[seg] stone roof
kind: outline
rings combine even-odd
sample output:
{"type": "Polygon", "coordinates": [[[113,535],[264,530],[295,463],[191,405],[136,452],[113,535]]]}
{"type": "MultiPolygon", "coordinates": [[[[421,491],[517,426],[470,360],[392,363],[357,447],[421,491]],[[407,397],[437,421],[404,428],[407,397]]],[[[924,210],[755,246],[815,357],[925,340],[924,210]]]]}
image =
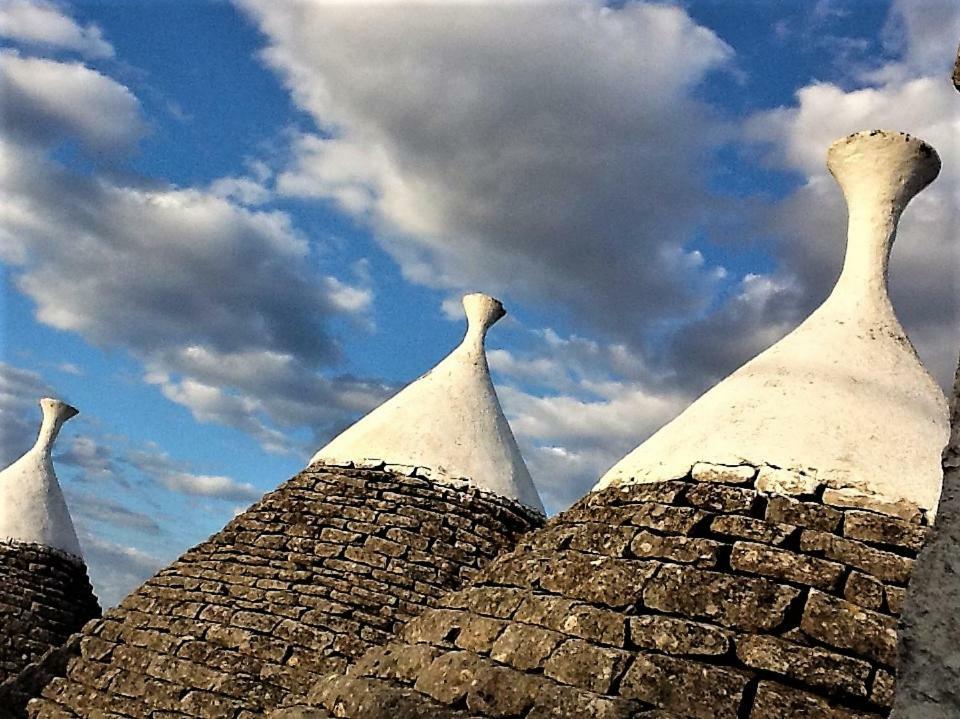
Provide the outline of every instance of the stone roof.
{"type": "Polygon", "coordinates": [[[47,546],[80,558],[81,548],[52,463],[52,448],[63,423],[78,413],[76,409],[58,399],[45,398],[40,400],[43,417],[36,443],[27,453],[0,473],[0,540],[10,540],[47,546]]]}
{"type": "Polygon", "coordinates": [[[523,539],[516,549],[491,562],[471,584],[442,598],[437,606],[408,623],[393,642],[370,650],[345,673],[316,683],[299,707],[275,713],[274,718],[422,719],[579,717],[677,719],[876,719],[887,716],[893,696],[897,620],[915,556],[929,530],[918,507],[905,518],[847,506],[822,485],[790,495],[757,490],[759,468],[731,473],[718,466],[715,471],[668,482],[626,485],[594,492],[523,539]]]}
{"type": "Polygon", "coordinates": [[[899,218],[910,199],[937,176],[941,162],[928,144],[902,133],[874,131],[856,133],[831,145],[827,165],[843,189],[850,213],[846,260],[838,282],[827,300],[793,332],[729,376],[608,471],[597,487],[684,477],[699,460],[735,466],[743,463],[770,467],[769,480],[821,482],[860,495],[907,501],[929,511],[936,509],[941,485],[940,452],[948,437],[947,407],[942,392],[921,363],[897,319],[887,293],[887,265],[899,218]]]}
{"type": "MultiPolygon", "coordinates": [[[[270,709],[327,673],[339,671],[366,649],[390,639],[401,624],[474,575],[483,563],[511,545],[522,532],[541,524],[540,516],[510,499],[466,485],[457,487],[380,468],[327,467],[316,465],[300,473],[231,521],[222,531],[187,552],[82,631],[66,652],[33,671],[28,682],[43,693],[29,708],[31,717],[90,716],[145,716],[248,717],[270,709]]],[[[0,693],[0,707],[15,700],[0,693]]]]}
{"type": "Polygon", "coordinates": [[[461,344],[435,367],[339,435],[314,455],[310,463],[380,462],[428,471],[435,481],[444,482],[464,480],[480,488],[520,502],[543,514],[543,506],[500,405],[490,377],[484,346],[487,329],[506,314],[502,304],[492,297],[477,293],[462,298],[468,324],[466,334],[461,344]]]}
{"type": "Polygon", "coordinates": [[[0,667],[0,684],[17,674],[48,651],[63,644],[70,634],[77,631],[89,620],[100,615],[100,610],[84,565],[73,556],[47,546],[20,542],[0,541],[0,667]]]}

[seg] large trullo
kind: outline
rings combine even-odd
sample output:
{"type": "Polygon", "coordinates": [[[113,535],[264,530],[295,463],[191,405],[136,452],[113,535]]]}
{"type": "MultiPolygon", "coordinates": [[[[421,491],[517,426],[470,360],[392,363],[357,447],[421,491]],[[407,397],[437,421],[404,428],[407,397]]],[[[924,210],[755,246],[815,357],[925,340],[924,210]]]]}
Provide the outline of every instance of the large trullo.
{"type": "Polygon", "coordinates": [[[794,332],[726,379],[610,470],[593,492],[488,566],[474,583],[441,599],[440,605],[407,624],[394,642],[366,653],[346,674],[318,683],[307,697],[320,716],[372,719],[428,717],[755,719],[875,719],[888,715],[893,695],[897,617],[916,553],[925,539],[941,483],[939,457],[948,433],[944,396],[921,365],[893,312],[886,291],[887,260],[897,221],[908,200],[936,177],[940,161],[930,146],[903,133],[859,132],[832,145],[827,163],[846,194],[849,210],[849,236],[844,271],[831,296],[794,332]]]}
{"type": "Polygon", "coordinates": [[[319,676],[339,670],[368,648],[391,639],[397,627],[476,574],[482,564],[513,544],[519,535],[543,523],[542,506],[499,405],[490,379],[483,345],[486,331],[504,312],[498,300],[475,293],[463,298],[469,324],[464,341],[445,360],[316,453],[309,467],[230,522],[223,531],[181,556],[85,631],[63,677],[55,678],[27,708],[31,717],[254,717],[278,705],[292,692],[311,686],[319,676]]]}
{"type": "Polygon", "coordinates": [[[90,583],[74,526],[53,467],[52,449],[63,423],[77,414],[77,410],[60,400],[45,398],[40,400],[42,422],[36,442],[28,452],[0,473],[0,684],[19,673],[50,650],[63,644],[69,635],[79,630],[84,623],[100,614],[99,606],[90,583]]]}

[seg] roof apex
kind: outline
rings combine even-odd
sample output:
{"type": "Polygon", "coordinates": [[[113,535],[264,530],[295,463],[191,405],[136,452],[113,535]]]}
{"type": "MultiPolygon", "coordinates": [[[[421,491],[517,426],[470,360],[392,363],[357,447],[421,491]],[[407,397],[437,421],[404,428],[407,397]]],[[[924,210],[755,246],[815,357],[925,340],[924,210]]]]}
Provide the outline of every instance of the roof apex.
{"type": "Polygon", "coordinates": [[[941,490],[940,454],[948,436],[947,405],[941,390],[923,366],[894,313],[887,291],[887,265],[900,215],[912,197],[934,179],[939,169],[939,157],[928,144],[903,133],[874,130],[856,133],[831,145],[828,165],[844,191],[849,213],[848,242],[843,271],[830,297],[794,331],[731,374],[609,470],[595,487],[656,481],[683,476],[699,461],[730,465],[766,465],[804,472],[831,486],[856,488],[872,496],[908,500],[933,513],[941,490]]]}
{"type": "Polygon", "coordinates": [[[436,366],[340,434],[313,456],[309,464],[381,461],[385,463],[427,468],[436,481],[465,480],[477,487],[517,501],[529,508],[543,513],[543,506],[503,412],[490,377],[484,346],[486,330],[507,313],[499,301],[480,292],[462,297],[468,324],[462,343],[436,366]]]}
{"type": "Polygon", "coordinates": [[[42,398],[39,403],[44,415],[35,445],[16,461],[0,472],[0,539],[38,544],[57,549],[80,558],[82,554],[73,523],[54,470],[51,454],[53,445],[63,424],[79,412],[75,408],[58,399],[42,398]]]}

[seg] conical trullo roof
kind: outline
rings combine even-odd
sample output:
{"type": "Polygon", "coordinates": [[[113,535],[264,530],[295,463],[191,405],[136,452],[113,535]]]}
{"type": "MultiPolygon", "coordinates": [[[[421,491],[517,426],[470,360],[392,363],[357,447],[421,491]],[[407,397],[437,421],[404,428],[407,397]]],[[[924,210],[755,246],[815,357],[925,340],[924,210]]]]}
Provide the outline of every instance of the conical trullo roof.
{"type": "Polygon", "coordinates": [[[490,377],[484,347],[487,329],[505,315],[502,303],[489,296],[475,292],[462,298],[468,324],[466,334],[461,344],[435,367],[349,428],[314,455],[311,462],[334,463],[349,461],[371,461],[425,468],[437,482],[463,478],[479,488],[519,502],[543,514],[544,509],[502,410],[490,377]]]}
{"type": "Polygon", "coordinates": [[[917,362],[885,299],[883,272],[894,223],[907,200],[936,175],[937,159],[930,147],[903,134],[873,132],[854,135],[833,145],[829,158],[850,202],[851,245],[839,290],[799,331],[708,394],[657,438],[622,461],[594,491],[486,567],[477,579],[407,624],[393,642],[369,651],[345,673],[317,683],[305,698],[315,717],[350,719],[577,718],[636,719],[878,719],[889,716],[896,670],[897,621],[916,554],[928,535],[928,511],[940,489],[936,465],[944,439],[943,400],[917,362]],[[856,446],[857,440],[880,453],[873,474],[856,446]],[[842,337],[858,363],[850,364],[828,345],[842,337]],[[868,407],[888,413],[879,419],[866,415],[868,407]],[[798,407],[801,396],[823,405],[798,407]],[[817,423],[788,428],[786,420],[817,423]],[[894,456],[900,450],[913,464],[894,456]]]}
{"type": "Polygon", "coordinates": [[[494,299],[473,294],[464,301],[471,321],[464,344],[433,370],[324,448],[308,467],[147,582],[84,631],[63,671],[43,688],[40,700],[30,703],[30,716],[168,716],[170,711],[195,717],[243,717],[262,714],[315,683],[320,676],[339,671],[366,649],[389,640],[400,625],[473,576],[485,562],[511,546],[521,534],[541,524],[540,503],[492,391],[482,347],[483,333],[503,310],[494,299]]]}
{"type": "Polygon", "coordinates": [[[40,400],[43,418],[36,443],[27,453],[0,473],[0,540],[34,543],[59,550],[78,558],[82,555],[76,532],[52,464],[52,448],[63,423],[78,413],[76,409],[56,399],[45,398],[40,400]]]}
{"type": "Polygon", "coordinates": [[[36,443],[27,453],[0,473],[0,683],[17,674],[50,649],[60,645],[89,619],[99,615],[99,607],[87,575],[76,533],[53,467],[51,449],[63,423],[78,413],[76,409],[56,399],[45,398],[40,401],[43,419],[36,443]]]}
{"type": "Polygon", "coordinates": [[[828,166],[843,189],[849,207],[849,232],[846,258],[840,278],[827,300],[797,329],[722,381],[607,472],[597,487],[634,482],[660,481],[684,476],[699,460],[734,466],[741,464],[764,465],[806,475],[811,483],[820,481],[853,494],[860,492],[894,501],[905,500],[927,510],[935,509],[941,486],[940,452],[948,436],[947,407],[943,393],[921,363],[896,316],[887,293],[887,265],[898,219],[911,197],[936,178],[940,165],[938,155],[924,142],[900,133],[876,131],[856,133],[833,144],[828,155],[828,166]]]}

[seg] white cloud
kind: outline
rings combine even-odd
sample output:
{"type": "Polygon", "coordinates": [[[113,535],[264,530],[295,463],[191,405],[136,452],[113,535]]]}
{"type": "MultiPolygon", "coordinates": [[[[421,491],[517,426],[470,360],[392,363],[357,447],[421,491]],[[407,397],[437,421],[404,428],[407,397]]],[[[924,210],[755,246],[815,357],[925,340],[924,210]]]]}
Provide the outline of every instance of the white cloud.
{"type": "Polygon", "coordinates": [[[947,77],[954,60],[960,33],[960,10],[954,0],[893,0],[885,32],[887,44],[901,51],[902,57],[896,62],[888,63],[871,74],[872,79],[883,82],[902,81],[919,76],[947,77]]]}
{"type": "Polygon", "coordinates": [[[364,413],[387,398],[395,389],[376,382],[345,376],[329,378],[312,371],[297,355],[266,350],[253,351],[221,352],[201,345],[157,353],[148,365],[152,369],[147,376],[148,381],[158,385],[167,398],[190,409],[199,422],[214,422],[237,428],[251,435],[268,451],[279,453],[312,451],[314,445],[342,426],[346,419],[364,413]],[[309,447],[298,447],[288,430],[304,426],[311,428],[315,433],[309,447]]]}
{"type": "Polygon", "coordinates": [[[677,6],[636,2],[616,10],[592,1],[445,5],[296,3],[240,1],[270,41],[262,56],[283,77],[296,103],[310,113],[322,133],[301,136],[294,145],[296,160],[277,180],[280,193],[335,200],[343,209],[372,223],[383,246],[398,260],[406,276],[418,283],[457,290],[479,287],[575,309],[578,321],[598,332],[638,334],[649,321],[698,308],[715,278],[699,257],[683,249],[692,228],[708,214],[712,201],[704,189],[702,165],[719,136],[708,109],[692,99],[692,88],[713,70],[724,67],[732,51],[710,31],[697,25],[677,6]]]}
{"type": "Polygon", "coordinates": [[[82,26],[62,12],[57,4],[43,0],[0,0],[0,37],[27,44],[44,46],[49,48],[76,51],[93,58],[108,58],[114,55],[113,47],[103,38],[100,28],[93,23],[82,26]]]}
{"type": "Polygon", "coordinates": [[[224,177],[216,180],[211,184],[209,189],[211,194],[220,198],[236,202],[241,205],[252,206],[262,205],[272,199],[273,193],[265,184],[249,177],[224,177]]]}
{"type": "MultiPolygon", "coordinates": [[[[374,296],[367,277],[350,281],[317,272],[312,250],[286,213],[238,205],[237,178],[228,178],[210,190],[125,184],[69,172],[49,159],[48,147],[69,137],[119,148],[138,136],[139,114],[110,112],[103,98],[129,98],[131,108],[140,107],[125,87],[78,65],[4,55],[21,85],[37,95],[55,97],[58,85],[79,72],[70,103],[42,102],[15,93],[4,105],[3,117],[14,118],[0,128],[0,257],[12,266],[15,285],[36,304],[36,319],[50,327],[79,334],[88,341],[101,346],[126,349],[143,362],[149,375],[170,399],[188,407],[202,421],[220,421],[249,432],[272,451],[308,452],[316,447],[297,447],[284,430],[305,422],[322,438],[384,395],[382,386],[346,377],[326,377],[321,372],[337,363],[341,351],[326,326],[333,317],[346,318],[367,329],[374,296]],[[101,125],[86,121],[102,112],[112,117],[101,125]],[[18,131],[20,119],[31,130],[18,131]]],[[[250,183],[269,180],[269,170],[252,165],[250,183]]]]}
{"type": "Polygon", "coordinates": [[[80,367],[73,363],[69,362],[61,362],[55,368],[64,373],[79,376],[84,376],[84,371],[80,367]]]}
{"type": "Polygon", "coordinates": [[[163,477],[161,481],[169,490],[193,496],[199,496],[231,501],[252,500],[259,498],[262,492],[249,483],[240,483],[228,477],[222,476],[200,475],[181,472],[176,472],[163,477]]]}
{"type": "Polygon", "coordinates": [[[89,150],[114,153],[130,149],[147,129],[140,116],[140,103],[128,89],[102,74],[80,63],[55,61],[37,57],[22,57],[13,51],[0,51],[0,94],[4,98],[0,108],[0,132],[21,141],[51,143],[62,141],[66,137],[73,137],[89,150]]]}
{"type": "Polygon", "coordinates": [[[787,271],[769,275],[747,274],[734,287],[730,297],[712,313],[687,323],[671,337],[669,356],[679,384],[697,392],[702,392],[744,363],[775,343],[798,325],[812,300],[795,276],[787,271]]]}

